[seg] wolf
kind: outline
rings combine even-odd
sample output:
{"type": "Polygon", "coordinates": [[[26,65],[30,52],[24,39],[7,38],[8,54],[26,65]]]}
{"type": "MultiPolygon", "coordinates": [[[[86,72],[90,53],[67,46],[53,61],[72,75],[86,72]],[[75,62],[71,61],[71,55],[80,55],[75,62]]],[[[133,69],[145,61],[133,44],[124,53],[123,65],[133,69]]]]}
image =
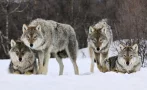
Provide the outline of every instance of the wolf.
{"type": "Polygon", "coordinates": [[[128,74],[139,71],[142,65],[140,56],[138,54],[138,46],[139,45],[135,44],[132,46],[125,46],[120,44],[119,46],[120,50],[118,53],[118,55],[116,56],[111,57],[106,60],[106,66],[110,72],[111,71],[112,71],[124,73],[130,73],[128,74]]]}
{"type": "Polygon", "coordinates": [[[9,73],[16,74],[37,74],[37,65],[35,57],[35,55],[31,49],[30,49],[26,46],[25,45],[22,41],[19,40],[15,41],[12,39],[11,42],[11,48],[9,52],[10,57],[11,61],[9,67],[9,73]]]}
{"type": "Polygon", "coordinates": [[[90,55],[91,61],[90,71],[93,72],[94,72],[94,61],[96,61],[98,69],[102,72],[106,72],[107,70],[107,68],[105,66],[104,61],[105,63],[105,58],[108,58],[108,52],[111,44],[113,40],[113,37],[111,28],[108,24],[107,19],[102,19],[102,20],[98,22],[98,23],[93,26],[90,26],[89,29],[88,37],[87,42],[88,40],[88,46],[90,55]]]}
{"type": "Polygon", "coordinates": [[[47,74],[48,68],[48,62],[51,54],[54,54],[59,65],[60,70],[59,71],[59,75],[62,75],[63,73],[64,66],[62,61],[63,55],[66,56],[68,56],[70,58],[73,65],[75,74],[79,74],[79,72],[78,67],[76,62],[77,56],[78,44],[74,30],[70,25],[66,24],[59,23],[55,21],[51,20],[46,20],[40,18],[33,20],[28,26],[25,24],[24,23],[22,29],[23,31],[23,35],[22,33],[21,39],[25,44],[27,46],[33,50],[36,50],[38,54],[39,75],[40,74],[47,74]]]}

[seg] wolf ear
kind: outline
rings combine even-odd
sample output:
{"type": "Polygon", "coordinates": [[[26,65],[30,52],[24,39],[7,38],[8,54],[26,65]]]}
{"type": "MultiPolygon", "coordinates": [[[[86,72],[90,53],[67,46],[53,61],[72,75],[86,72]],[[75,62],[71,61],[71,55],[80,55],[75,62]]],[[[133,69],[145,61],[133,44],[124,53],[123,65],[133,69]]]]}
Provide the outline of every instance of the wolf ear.
{"type": "Polygon", "coordinates": [[[91,26],[89,28],[89,34],[90,34],[96,30],[91,26]]]}
{"type": "Polygon", "coordinates": [[[104,19],[102,19],[103,24],[105,24],[105,26],[108,21],[108,19],[106,18],[104,19]]]}
{"type": "Polygon", "coordinates": [[[39,25],[37,25],[36,30],[41,31],[41,26],[39,25]]]}
{"type": "Polygon", "coordinates": [[[28,28],[26,24],[25,24],[23,24],[22,31],[23,29],[23,34],[28,28]]]}
{"type": "Polygon", "coordinates": [[[138,46],[139,45],[135,44],[131,47],[137,52],[138,52],[138,46]]]}
{"type": "Polygon", "coordinates": [[[12,38],[11,43],[11,47],[13,47],[17,44],[16,43],[12,38]]]}
{"type": "Polygon", "coordinates": [[[120,50],[123,50],[125,46],[121,44],[119,46],[120,50]]]}
{"type": "Polygon", "coordinates": [[[102,28],[102,31],[105,35],[107,31],[106,28],[102,28]]]}

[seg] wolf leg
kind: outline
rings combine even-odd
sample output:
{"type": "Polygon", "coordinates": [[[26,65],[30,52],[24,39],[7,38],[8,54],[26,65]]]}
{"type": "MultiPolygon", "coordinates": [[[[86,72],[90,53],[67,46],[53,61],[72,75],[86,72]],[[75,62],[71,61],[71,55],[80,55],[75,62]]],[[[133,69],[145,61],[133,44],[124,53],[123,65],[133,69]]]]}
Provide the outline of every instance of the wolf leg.
{"type": "Polygon", "coordinates": [[[91,61],[90,72],[92,72],[93,74],[94,70],[94,59],[91,59],[91,61]]]}
{"type": "Polygon", "coordinates": [[[79,72],[78,67],[76,61],[77,60],[72,60],[73,66],[74,66],[74,70],[76,75],[79,75],[79,72]]]}
{"type": "Polygon", "coordinates": [[[34,64],[33,74],[38,74],[38,70],[37,72],[38,69],[38,66],[36,62],[36,60],[34,64]]]}
{"type": "Polygon", "coordinates": [[[66,51],[71,60],[71,61],[73,65],[75,74],[78,75],[79,75],[79,72],[78,67],[76,62],[77,56],[77,52],[78,44],[75,38],[74,41],[69,41],[69,44],[67,48],[66,47],[66,51]]]}
{"type": "Polygon", "coordinates": [[[79,72],[78,67],[76,61],[77,60],[71,60],[71,61],[73,65],[75,74],[78,75],[79,75],[79,72]]]}
{"type": "Polygon", "coordinates": [[[100,69],[98,70],[102,72],[102,67],[100,63],[100,53],[93,53],[95,54],[95,58],[97,66],[97,68],[100,69]]]}
{"type": "Polygon", "coordinates": [[[91,60],[90,72],[92,72],[93,74],[94,70],[94,54],[92,48],[89,47],[89,52],[91,60]]]}
{"type": "Polygon", "coordinates": [[[43,64],[44,68],[43,73],[44,74],[46,75],[48,72],[48,65],[50,57],[50,52],[48,48],[46,52],[45,50],[45,54],[44,58],[45,56],[43,64]]]}
{"type": "Polygon", "coordinates": [[[108,58],[108,52],[104,53],[101,53],[100,56],[100,64],[102,67],[102,72],[107,72],[108,70],[105,63],[106,58],[108,58]]]}
{"type": "Polygon", "coordinates": [[[73,59],[72,56],[70,58],[73,65],[75,74],[78,75],[79,75],[79,72],[78,67],[76,61],[76,59],[73,59]]]}
{"type": "Polygon", "coordinates": [[[59,75],[63,75],[63,71],[64,67],[62,60],[62,58],[60,58],[56,53],[56,59],[59,65],[59,70],[60,68],[59,73],[59,75]]]}
{"type": "Polygon", "coordinates": [[[38,63],[39,67],[38,74],[43,74],[43,68],[44,56],[44,52],[43,51],[39,51],[38,54],[38,63]]]}

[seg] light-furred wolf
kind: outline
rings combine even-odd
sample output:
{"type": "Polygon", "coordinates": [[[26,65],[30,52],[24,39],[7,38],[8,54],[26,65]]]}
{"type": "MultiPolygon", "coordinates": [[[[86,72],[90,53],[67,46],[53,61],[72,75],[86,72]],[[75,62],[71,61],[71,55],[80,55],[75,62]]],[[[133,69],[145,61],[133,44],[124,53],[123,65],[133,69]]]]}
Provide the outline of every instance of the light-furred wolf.
{"type": "Polygon", "coordinates": [[[48,62],[51,53],[55,54],[56,59],[59,64],[60,69],[59,74],[60,75],[64,74],[63,73],[64,66],[62,61],[62,57],[60,57],[58,53],[63,52],[65,52],[66,55],[70,57],[72,63],[74,68],[75,74],[79,74],[78,67],[76,62],[77,56],[78,44],[74,30],[70,25],[66,24],[59,23],[51,20],[37,19],[36,19],[32,21],[28,26],[24,24],[23,27],[23,35],[22,33],[21,39],[25,44],[27,46],[34,50],[36,50],[38,54],[39,62],[39,74],[47,74],[48,68],[48,62]]]}
{"type": "Polygon", "coordinates": [[[112,71],[124,73],[132,73],[140,70],[141,66],[142,65],[140,56],[138,54],[138,46],[139,45],[135,44],[132,46],[125,46],[120,44],[120,51],[119,51],[117,56],[115,56],[111,57],[106,60],[106,65],[109,71],[112,71]]]}
{"type": "Polygon", "coordinates": [[[106,72],[107,70],[107,68],[105,66],[104,61],[105,63],[105,58],[108,58],[108,54],[109,48],[113,40],[113,36],[112,34],[111,27],[108,25],[107,20],[108,19],[102,19],[102,20],[98,22],[98,23],[93,26],[91,26],[89,27],[88,42],[88,46],[90,54],[91,60],[91,64],[90,71],[93,72],[94,72],[94,60],[96,61],[98,69],[102,72],[106,72]]]}
{"type": "Polygon", "coordinates": [[[37,65],[35,57],[35,55],[32,51],[32,50],[27,47],[22,41],[18,40],[17,41],[11,40],[11,48],[9,52],[10,57],[11,61],[9,67],[9,71],[10,73],[25,74],[37,74],[37,65]]]}

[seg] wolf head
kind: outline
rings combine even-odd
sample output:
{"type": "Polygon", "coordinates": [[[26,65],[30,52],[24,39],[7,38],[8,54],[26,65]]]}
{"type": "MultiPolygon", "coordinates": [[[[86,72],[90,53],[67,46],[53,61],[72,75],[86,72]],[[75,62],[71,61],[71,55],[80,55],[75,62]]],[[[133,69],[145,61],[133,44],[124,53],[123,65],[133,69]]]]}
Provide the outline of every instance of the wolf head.
{"type": "Polygon", "coordinates": [[[89,30],[88,41],[91,45],[93,48],[95,52],[102,52],[103,49],[107,46],[108,42],[108,38],[106,36],[107,29],[106,29],[102,27],[103,28],[98,28],[98,29],[91,26],[90,26],[89,30]]]}
{"type": "Polygon", "coordinates": [[[25,62],[25,61],[30,59],[34,57],[33,54],[33,52],[26,46],[25,46],[23,42],[19,40],[17,41],[11,40],[11,48],[9,52],[10,57],[13,63],[14,62],[18,62],[22,63],[25,62]]]}
{"type": "Polygon", "coordinates": [[[43,40],[43,35],[41,31],[41,26],[40,25],[34,26],[26,26],[24,23],[22,28],[23,32],[23,35],[22,33],[21,39],[24,43],[25,45],[33,49],[37,48],[37,47],[41,46],[42,43],[44,39],[43,40]]]}
{"type": "Polygon", "coordinates": [[[125,67],[126,67],[136,64],[138,61],[139,63],[138,56],[138,46],[139,45],[135,44],[132,46],[125,46],[120,44],[119,46],[120,50],[118,54],[118,57],[119,63],[125,67]]]}

